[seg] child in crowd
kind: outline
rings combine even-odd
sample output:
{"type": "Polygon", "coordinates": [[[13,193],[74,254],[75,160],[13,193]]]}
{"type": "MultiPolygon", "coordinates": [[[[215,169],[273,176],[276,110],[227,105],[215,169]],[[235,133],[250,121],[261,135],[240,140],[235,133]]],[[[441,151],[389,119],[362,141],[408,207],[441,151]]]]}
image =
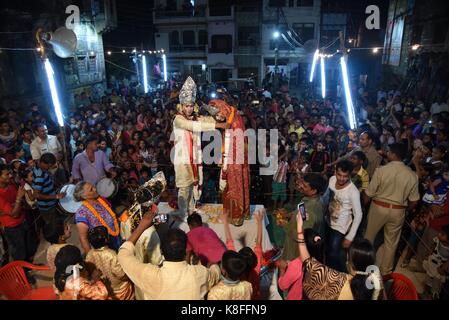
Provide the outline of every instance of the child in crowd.
{"type": "Polygon", "coordinates": [[[310,166],[310,171],[316,173],[325,174],[325,171],[327,166],[330,162],[330,158],[329,153],[325,151],[326,147],[324,142],[322,141],[318,141],[316,145],[316,150],[312,153],[311,157],[310,166]]]}
{"type": "Polygon", "coordinates": [[[56,269],[54,277],[54,280],[60,300],[106,300],[108,297],[108,291],[105,285],[100,279],[99,271],[89,272],[86,264],[82,257],[79,249],[72,245],[67,245],[60,249],[55,258],[55,265],[56,269]],[[79,272],[79,277],[75,277],[74,274],[79,272]]]}
{"type": "Polygon", "coordinates": [[[288,171],[288,186],[289,198],[289,202],[292,202],[296,197],[297,192],[296,187],[296,181],[302,174],[306,173],[308,168],[307,159],[307,154],[305,152],[292,156],[294,157],[289,166],[288,171]]]}
{"type": "Polygon", "coordinates": [[[118,261],[117,254],[114,250],[108,248],[109,236],[107,229],[101,225],[91,230],[88,235],[89,242],[93,249],[89,251],[85,259],[86,263],[91,263],[95,268],[101,272],[103,282],[106,286],[108,290],[110,299],[115,300],[134,300],[134,287],[132,283],[126,275],[118,261]]]}
{"type": "Polygon", "coordinates": [[[416,251],[419,242],[423,235],[425,230],[429,224],[430,219],[432,214],[430,208],[426,206],[423,206],[420,211],[416,216],[411,223],[411,233],[407,241],[407,244],[405,256],[401,265],[402,268],[408,268],[411,259],[416,251]]]}
{"type": "Polygon", "coordinates": [[[204,174],[204,183],[202,195],[202,202],[205,203],[216,203],[217,201],[218,194],[217,193],[217,188],[216,184],[217,178],[217,174],[211,171],[205,171],[204,174]]]}
{"type": "Polygon", "coordinates": [[[150,170],[148,168],[144,167],[140,170],[139,183],[140,187],[141,186],[151,179],[150,176],[150,170]]]}
{"type": "Polygon", "coordinates": [[[356,151],[351,155],[350,160],[352,163],[354,167],[352,174],[352,178],[351,179],[356,186],[360,192],[368,188],[369,182],[369,177],[368,172],[364,169],[363,165],[367,164],[367,158],[365,154],[361,151],[356,151]]]}
{"type": "Polygon", "coordinates": [[[78,140],[77,142],[76,140],[75,147],[76,145],[76,150],[74,154],[74,157],[78,154],[83,152],[84,150],[84,142],[82,140],[78,140]]]}
{"type": "Polygon", "coordinates": [[[43,228],[43,235],[45,240],[50,243],[50,246],[48,247],[46,255],[47,259],[47,264],[50,268],[50,270],[54,273],[56,269],[55,266],[55,258],[58,253],[60,249],[67,245],[67,241],[71,236],[71,232],[69,224],[61,219],[56,219],[51,223],[45,224],[43,228]]]}
{"type": "Polygon", "coordinates": [[[280,156],[277,170],[273,177],[272,188],[272,194],[273,206],[275,209],[280,207],[284,204],[287,199],[287,175],[289,164],[288,166],[288,161],[287,157],[288,153],[284,153],[284,154],[280,156]]]}
{"type": "MultiPolygon", "coordinates": [[[[241,279],[251,282],[252,290],[251,299],[256,300],[260,298],[260,273],[261,267],[264,261],[262,249],[262,230],[265,219],[265,209],[254,212],[254,217],[257,222],[257,232],[255,244],[253,249],[246,247],[243,248],[238,252],[245,258],[247,266],[242,274],[241,279]]],[[[229,218],[227,213],[223,213],[221,216],[222,223],[223,222],[226,240],[226,245],[228,250],[236,251],[228,221],[229,218]]]]}
{"type": "Polygon", "coordinates": [[[439,233],[437,237],[434,238],[434,249],[428,258],[423,263],[423,267],[426,271],[427,276],[426,281],[426,293],[430,292],[433,298],[435,299],[439,297],[443,284],[445,283],[449,275],[448,270],[442,267],[449,261],[449,225],[447,225],[442,228],[442,232],[439,233]]]}
{"type": "Polygon", "coordinates": [[[252,284],[246,281],[241,281],[240,279],[247,269],[247,264],[244,257],[240,254],[234,251],[229,250],[224,253],[222,257],[221,267],[222,279],[219,283],[210,289],[207,298],[209,300],[250,300],[252,293],[252,284]]]}
{"type": "Polygon", "coordinates": [[[13,180],[16,185],[16,186],[20,185],[21,179],[21,173],[24,169],[26,166],[24,162],[21,161],[23,160],[17,159],[13,159],[11,163],[12,170],[13,180]]]}
{"type": "Polygon", "coordinates": [[[23,186],[25,193],[25,198],[27,207],[26,212],[27,220],[31,223],[29,223],[33,229],[37,238],[40,238],[40,231],[43,225],[43,221],[40,217],[40,213],[37,206],[37,200],[34,195],[34,190],[32,187],[33,179],[33,175],[32,168],[25,168],[20,173],[21,181],[21,185],[23,186]]]}
{"type": "Polygon", "coordinates": [[[446,203],[447,197],[449,190],[449,164],[445,164],[441,170],[442,174],[440,175],[430,183],[429,188],[423,197],[423,202],[430,204],[442,206],[446,203]]]}
{"type": "Polygon", "coordinates": [[[326,145],[326,150],[329,154],[330,156],[330,161],[333,162],[338,158],[337,155],[338,152],[337,147],[338,149],[337,144],[335,136],[335,133],[332,131],[325,134],[325,142],[327,146],[326,145]]]}
{"type": "Polygon", "coordinates": [[[443,169],[444,161],[445,158],[447,153],[447,149],[443,146],[441,145],[437,145],[439,146],[434,147],[432,151],[432,156],[430,160],[427,162],[431,163],[434,168],[434,173],[439,176],[442,172],[440,171],[443,169]]]}

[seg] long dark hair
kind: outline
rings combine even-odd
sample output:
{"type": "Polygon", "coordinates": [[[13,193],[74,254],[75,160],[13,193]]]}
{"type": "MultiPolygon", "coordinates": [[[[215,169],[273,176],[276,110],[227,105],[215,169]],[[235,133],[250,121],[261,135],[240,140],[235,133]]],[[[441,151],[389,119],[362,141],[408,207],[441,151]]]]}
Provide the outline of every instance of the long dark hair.
{"type": "Polygon", "coordinates": [[[355,300],[372,300],[374,288],[370,289],[367,285],[367,281],[369,276],[369,272],[368,268],[374,266],[376,260],[375,251],[373,246],[370,241],[363,239],[355,239],[352,244],[349,250],[349,255],[348,259],[351,264],[351,267],[357,272],[350,282],[350,286],[353,296],[355,300]],[[368,272],[368,275],[363,273],[368,272]]]}
{"type": "Polygon", "coordinates": [[[85,263],[78,248],[72,245],[67,245],[60,249],[55,258],[55,265],[56,269],[54,277],[54,282],[56,287],[60,293],[64,291],[67,278],[73,274],[73,268],[68,271],[68,267],[77,265],[78,264],[85,269],[86,267],[85,263]]]}
{"type": "Polygon", "coordinates": [[[321,237],[319,233],[314,230],[309,228],[304,230],[304,237],[306,244],[307,249],[309,252],[310,256],[314,258],[321,263],[324,263],[324,242],[321,237]]]}

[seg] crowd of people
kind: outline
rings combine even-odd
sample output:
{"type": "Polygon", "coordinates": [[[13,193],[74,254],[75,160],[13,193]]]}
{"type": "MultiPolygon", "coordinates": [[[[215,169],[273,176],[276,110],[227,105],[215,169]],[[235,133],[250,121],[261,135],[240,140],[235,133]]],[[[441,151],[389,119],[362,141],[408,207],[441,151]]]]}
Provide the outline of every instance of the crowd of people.
{"type": "MultiPolygon", "coordinates": [[[[47,264],[53,269],[55,289],[61,299],[246,299],[261,299],[260,276],[262,266],[275,271],[276,299],[356,299],[365,300],[390,298],[380,275],[392,274],[400,256],[405,253],[400,266],[427,273],[424,297],[447,297],[449,290],[445,280],[449,274],[449,132],[445,124],[449,119],[449,105],[442,100],[429,106],[416,97],[402,96],[400,92],[379,90],[376,97],[361,89],[358,96],[358,129],[350,130],[343,101],[339,99],[301,99],[266,89],[247,88],[233,95],[222,89],[219,97],[237,108],[247,129],[278,129],[279,141],[271,141],[279,157],[268,154],[268,163],[251,164],[250,198],[252,204],[263,204],[266,209],[253,213],[259,227],[255,243],[236,252],[225,211],[221,216],[227,239],[220,239],[213,230],[202,224],[201,217],[191,209],[186,215],[189,233],[171,227],[163,233],[154,219],[158,209],[153,207],[125,240],[120,235],[122,216],[132,204],[134,190],[162,171],[167,179],[167,189],[162,198],[169,202],[177,197],[179,186],[170,154],[174,142],[170,140],[174,117],[187,111],[178,107],[179,85],[170,89],[161,89],[144,96],[133,94],[121,95],[114,89],[98,101],[93,101],[85,94],[75,97],[74,111],[66,116],[66,125],[62,131],[38,104],[32,104],[23,115],[12,109],[2,109],[0,116],[0,212],[2,264],[12,260],[32,261],[40,242],[45,240],[51,244],[47,252],[47,264]],[[272,225],[281,226],[285,236],[281,244],[282,259],[271,261],[260,245],[265,216],[270,214],[272,225]],[[68,194],[60,189],[68,183],[77,184],[72,196],[82,204],[73,217],[82,248],[66,243],[70,236],[70,225],[57,203],[68,194]],[[117,182],[117,190],[109,199],[100,198],[95,186],[105,175],[117,182]],[[81,265],[81,288],[74,286],[73,270],[69,272],[67,267],[81,265]],[[278,159],[277,170],[270,171],[269,163],[278,159]],[[372,289],[365,286],[367,278],[376,284],[372,289]],[[371,266],[378,266],[379,274],[369,273],[371,266]],[[382,242],[382,254],[375,255],[382,242]]],[[[201,203],[220,203],[218,165],[204,165],[204,180],[201,203]]],[[[207,104],[210,98],[208,89],[198,91],[197,99],[207,104]]],[[[225,125],[215,124],[217,130],[227,129],[225,125]]],[[[28,273],[29,282],[36,280],[28,273]]]]}

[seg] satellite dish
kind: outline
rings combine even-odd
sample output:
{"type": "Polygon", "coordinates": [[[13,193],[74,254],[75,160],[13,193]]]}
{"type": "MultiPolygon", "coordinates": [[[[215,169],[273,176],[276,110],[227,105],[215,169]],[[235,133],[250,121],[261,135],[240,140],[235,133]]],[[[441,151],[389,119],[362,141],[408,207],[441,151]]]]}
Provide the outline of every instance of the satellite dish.
{"type": "Polygon", "coordinates": [[[62,27],[53,32],[47,33],[46,37],[46,41],[51,44],[56,55],[62,58],[66,58],[73,57],[75,53],[77,45],[77,38],[75,33],[71,30],[64,27],[62,27]]]}
{"type": "Polygon", "coordinates": [[[307,41],[304,43],[304,48],[307,53],[310,54],[314,53],[317,49],[318,45],[318,43],[316,39],[312,39],[307,41]]]}

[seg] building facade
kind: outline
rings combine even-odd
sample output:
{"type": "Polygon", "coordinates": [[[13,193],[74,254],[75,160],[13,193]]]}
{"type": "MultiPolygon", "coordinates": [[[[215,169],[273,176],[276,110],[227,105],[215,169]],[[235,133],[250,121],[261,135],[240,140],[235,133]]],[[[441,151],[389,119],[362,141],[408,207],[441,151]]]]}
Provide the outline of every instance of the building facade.
{"type": "Polygon", "coordinates": [[[403,92],[412,92],[429,100],[444,99],[448,96],[449,81],[444,75],[449,73],[449,3],[445,1],[431,0],[391,0],[388,12],[388,16],[384,47],[383,63],[387,72],[402,80],[400,84],[403,92]]]}
{"type": "Polygon", "coordinates": [[[263,7],[262,44],[262,55],[265,74],[274,71],[277,65],[278,71],[286,76],[290,81],[290,87],[293,84],[299,85],[301,80],[310,68],[311,61],[311,57],[318,46],[320,36],[321,14],[321,0],[263,0],[263,7]]]}
{"type": "Polygon", "coordinates": [[[232,4],[210,5],[208,0],[195,1],[195,7],[187,1],[179,1],[161,0],[155,2],[155,7],[153,13],[153,20],[156,28],[155,37],[155,47],[164,48],[167,58],[168,72],[172,74],[191,75],[201,82],[209,81],[225,83],[228,79],[237,76],[237,71],[234,56],[236,34],[235,21],[235,8],[232,4]]]}
{"type": "MultiPolygon", "coordinates": [[[[19,33],[19,37],[15,36],[4,39],[8,47],[36,47],[37,45],[34,35],[38,28],[42,28],[45,32],[50,32],[66,25],[67,14],[65,9],[70,5],[77,5],[80,10],[80,23],[73,30],[77,36],[77,48],[73,58],[60,59],[49,50],[48,56],[56,71],[60,97],[63,102],[63,107],[69,109],[73,104],[73,98],[76,93],[84,92],[93,97],[103,95],[106,88],[106,74],[103,47],[102,34],[114,28],[116,24],[115,0],[77,1],[67,1],[48,2],[45,7],[35,7],[31,6],[18,11],[4,8],[3,14],[16,22],[13,24],[7,21],[4,22],[13,33],[15,28],[22,30],[26,26],[31,32],[24,34],[19,33]]],[[[16,51],[8,52],[0,53],[0,98],[12,108],[16,102],[21,106],[25,106],[32,102],[38,102],[51,115],[51,101],[47,81],[40,54],[35,51],[24,51],[18,55],[16,51]]]]}

